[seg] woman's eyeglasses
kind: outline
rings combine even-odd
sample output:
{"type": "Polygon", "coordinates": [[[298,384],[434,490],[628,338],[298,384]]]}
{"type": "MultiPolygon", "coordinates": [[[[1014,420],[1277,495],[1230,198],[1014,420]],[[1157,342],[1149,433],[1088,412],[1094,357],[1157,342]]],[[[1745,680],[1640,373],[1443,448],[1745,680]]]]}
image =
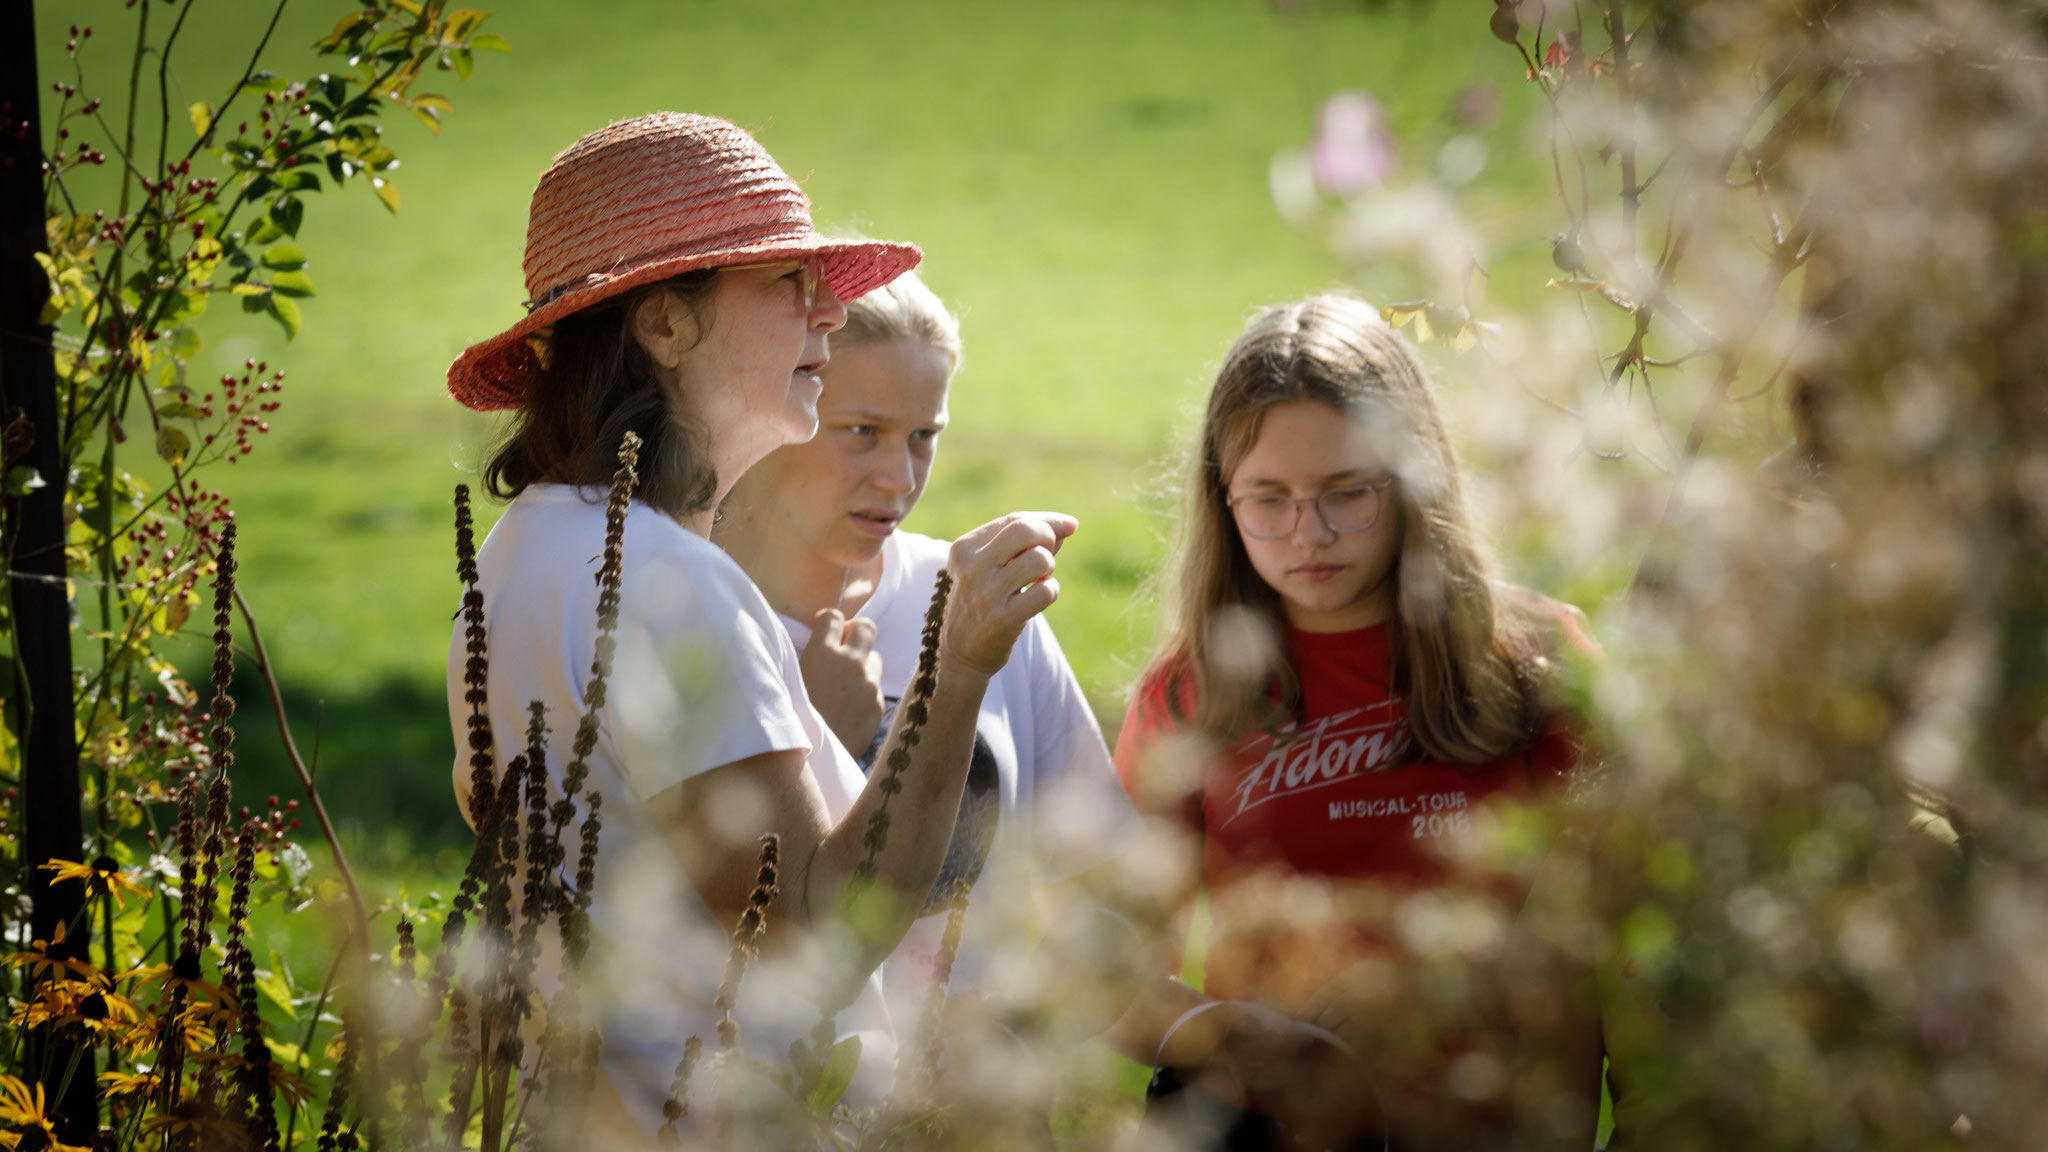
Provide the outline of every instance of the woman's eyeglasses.
{"type": "Polygon", "coordinates": [[[1395,479],[1390,476],[1381,480],[1332,488],[1310,497],[1296,497],[1280,493],[1265,492],[1231,498],[1225,504],[1232,510],[1243,534],[1254,539],[1271,540],[1286,538],[1296,530],[1303,505],[1312,504],[1323,524],[1334,533],[1349,534],[1367,530],[1375,523],[1380,513],[1384,493],[1395,479]]]}
{"type": "Polygon", "coordinates": [[[823,282],[821,258],[815,255],[799,260],[787,260],[757,264],[725,265],[724,270],[731,271],[754,270],[781,270],[781,278],[791,279],[798,283],[801,302],[806,313],[810,312],[815,306],[818,288],[823,282]]]}

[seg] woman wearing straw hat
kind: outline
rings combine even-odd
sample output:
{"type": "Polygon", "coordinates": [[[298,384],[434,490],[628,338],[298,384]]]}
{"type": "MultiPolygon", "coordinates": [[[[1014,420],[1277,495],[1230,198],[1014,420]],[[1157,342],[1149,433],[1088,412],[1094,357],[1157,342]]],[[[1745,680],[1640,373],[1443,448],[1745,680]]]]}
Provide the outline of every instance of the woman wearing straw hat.
{"type": "MultiPolygon", "coordinates": [[[[886,1021],[867,975],[898,941],[936,876],[961,799],[982,694],[1025,625],[1057,597],[1053,555],[1076,522],[1058,514],[1011,514],[961,537],[948,558],[953,580],[928,715],[892,801],[880,773],[869,783],[806,700],[796,653],[771,608],[737,565],[707,540],[716,507],[739,475],[773,449],[812,436],[829,334],[844,322],[844,302],[890,281],[920,259],[911,245],[829,239],[812,230],[806,197],[747,132],[716,118],[662,112],[609,126],[575,143],[542,175],[532,200],[525,261],[529,316],[465,352],[449,370],[450,393],[470,408],[515,413],[484,474],[492,494],[512,501],[477,556],[489,634],[488,711],[501,761],[526,744],[530,701],[546,706],[550,784],[560,787],[595,650],[606,489],[625,433],[642,440],[638,486],[627,518],[615,663],[586,786],[601,795],[602,831],[581,996],[586,1020],[602,1030],[604,1077],[623,1109],[593,1108],[593,1117],[653,1133],[688,1037],[713,1044],[713,1005],[730,931],[754,886],[759,837],[780,835],[782,873],[761,964],[747,975],[736,1017],[751,1049],[778,1053],[818,1019],[818,1005],[855,1001],[842,1020],[886,1035],[886,1021]],[[877,890],[895,899],[863,903],[857,932],[838,915],[867,847],[863,834],[886,799],[889,835],[874,856],[877,890]]],[[[460,630],[449,654],[449,704],[461,746],[468,712],[460,630]]],[[[542,963],[539,997],[553,995],[559,963],[542,963]]],[[[455,771],[458,794],[470,787],[466,757],[455,771]]]]}

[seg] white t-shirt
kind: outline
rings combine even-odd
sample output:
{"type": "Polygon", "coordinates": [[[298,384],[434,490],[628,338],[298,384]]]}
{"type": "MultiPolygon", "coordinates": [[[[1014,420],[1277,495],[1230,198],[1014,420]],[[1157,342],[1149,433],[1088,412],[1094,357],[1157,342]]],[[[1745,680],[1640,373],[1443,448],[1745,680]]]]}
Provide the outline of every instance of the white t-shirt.
{"type": "MultiPolygon", "coordinates": [[[[944,929],[943,900],[958,875],[974,884],[951,979],[951,991],[1015,989],[1025,973],[1004,970],[1026,958],[1003,945],[1032,935],[1031,883],[1063,880],[1111,859],[1139,835],[1140,821],[1116,775],[1096,719],[1049,625],[1041,616],[1029,621],[1003,669],[991,680],[978,718],[974,757],[952,842],[925,914],[916,921],[882,970],[891,1010],[900,1027],[914,1027],[923,1006],[944,929]]],[[[887,713],[873,743],[855,752],[869,770],[917,665],[925,616],[950,547],[944,540],[898,531],[885,540],[878,584],[858,615],[875,620],[887,713]]],[[[810,622],[780,617],[799,649],[810,641],[810,622]]]]}
{"type": "MultiPolygon", "coordinates": [[[[730,925],[716,922],[645,808],[646,799],[703,772],[772,750],[804,750],[835,822],[845,814],[864,783],[859,769],[808,702],[794,649],[759,590],[724,552],[645,504],[635,503],[627,516],[616,654],[585,789],[602,795],[600,847],[591,914],[592,945],[580,981],[584,1022],[603,1029],[603,1067],[637,1122],[652,1134],[687,1038],[700,1036],[708,1055],[718,1050],[712,1007],[730,945],[730,925]]],[[[549,775],[555,796],[569,759],[594,656],[605,519],[603,492],[536,484],[514,500],[478,552],[489,645],[488,705],[500,767],[525,749],[529,701],[546,706],[549,775]]],[[[791,1040],[808,1036],[818,1010],[788,989],[766,959],[747,971],[736,1016],[745,1047],[779,1063],[791,1040]]],[[[880,1075],[893,1049],[876,979],[839,1021],[842,1031],[863,1031],[862,1080],[880,1075]]],[[[463,623],[458,615],[449,655],[448,696],[458,755],[452,775],[466,818],[470,785],[463,623]]],[[[537,977],[542,997],[553,997],[559,952],[550,947],[537,977]]],[[[564,846],[572,876],[579,847],[573,829],[564,846]]],[[[577,826],[589,810],[578,802],[577,826]]]]}

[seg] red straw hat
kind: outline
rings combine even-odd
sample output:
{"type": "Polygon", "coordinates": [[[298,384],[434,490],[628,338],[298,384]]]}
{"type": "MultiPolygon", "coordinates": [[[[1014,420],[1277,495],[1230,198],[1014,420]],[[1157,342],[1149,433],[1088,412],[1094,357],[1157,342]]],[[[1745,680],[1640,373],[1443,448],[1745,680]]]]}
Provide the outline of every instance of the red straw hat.
{"type": "Polygon", "coordinates": [[[486,411],[521,407],[543,368],[528,339],[561,318],[636,287],[697,269],[820,256],[824,281],[841,300],[850,301],[916,266],[922,253],[910,244],[830,239],[813,230],[805,194],[746,131],[718,117],[660,112],[610,125],[581,139],[560,154],[540,179],[532,198],[524,262],[529,315],[506,332],[467,349],[448,370],[449,393],[469,408],[486,411]]]}

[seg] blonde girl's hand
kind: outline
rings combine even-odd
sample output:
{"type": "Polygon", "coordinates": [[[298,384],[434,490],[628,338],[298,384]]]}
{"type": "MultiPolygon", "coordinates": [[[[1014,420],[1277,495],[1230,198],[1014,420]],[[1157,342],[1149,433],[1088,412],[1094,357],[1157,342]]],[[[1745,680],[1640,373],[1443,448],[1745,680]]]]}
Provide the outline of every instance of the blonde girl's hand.
{"type": "Polygon", "coordinates": [[[1024,626],[1059,597],[1055,557],[1064,540],[1078,528],[1078,521],[1064,514],[1047,512],[1015,512],[980,526],[957,539],[950,550],[948,569],[954,581],[941,636],[942,657],[985,677],[1001,670],[1024,626]]]}
{"type": "Polygon", "coordinates": [[[800,667],[807,695],[826,723],[847,750],[857,757],[870,746],[880,728],[886,705],[881,685],[882,661],[875,649],[876,622],[864,617],[845,618],[837,608],[820,609],[811,622],[812,633],[800,656],[800,667]]]}

